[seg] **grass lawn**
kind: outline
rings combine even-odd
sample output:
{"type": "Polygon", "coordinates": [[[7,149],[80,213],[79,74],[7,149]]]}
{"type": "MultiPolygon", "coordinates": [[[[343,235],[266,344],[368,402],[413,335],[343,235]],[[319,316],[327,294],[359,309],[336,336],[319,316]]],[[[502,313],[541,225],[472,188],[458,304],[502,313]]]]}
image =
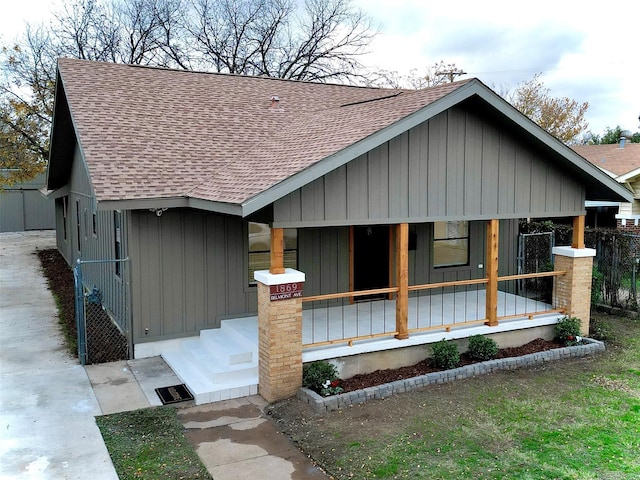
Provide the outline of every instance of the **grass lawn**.
{"type": "Polygon", "coordinates": [[[561,361],[529,370],[508,371],[444,385],[440,385],[332,413],[323,418],[298,420],[299,428],[290,428],[288,433],[309,454],[338,479],[587,479],[640,479],[640,321],[600,316],[610,335],[606,353],[592,358],[561,361]]]}
{"type": "MultiPolygon", "coordinates": [[[[312,414],[307,406],[294,399],[273,406],[273,419],[308,454],[336,479],[597,479],[640,479],[640,321],[596,314],[598,333],[608,336],[606,353],[598,356],[554,362],[530,369],[507,371],[427,388],[331,413],[322,417],[312,414]]],[[[97,421],[121,479],[193,479],[210,477],[183,435],[183,428],[177,419],[173,408],[161,407],[99,417],[97,421]]]]}
{"type": "Polygon", "coordinates": [[[175,409],[171,407],[158,407],[97,417],[96,419],[120,480],[137,479],[159,480],[164,479],[211,479],[211,477],[195,452],[184,436],[184,428],[177,418],[175,409]]]}

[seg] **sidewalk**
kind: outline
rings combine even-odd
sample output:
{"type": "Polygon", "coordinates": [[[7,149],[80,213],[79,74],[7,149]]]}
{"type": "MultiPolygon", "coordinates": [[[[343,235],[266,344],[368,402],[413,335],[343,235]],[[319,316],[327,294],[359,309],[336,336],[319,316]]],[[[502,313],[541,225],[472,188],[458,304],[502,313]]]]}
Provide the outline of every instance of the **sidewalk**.
{"type": "Polygon", "coordinates": [[[54,232],[38,232],[0,233],[0,479],[72,479],[117,480],[117,476],[94,418],[101,412],[84,368],[74,359],[69,357],[58,330],[56,306],[40,270],[39,258],[32,252],[37,248],[53,248],[55,244],[54,232]]]}
{"type": "MultiPolygon", "coordinates": [[[[58,329],[55,304],[40,270],[38,257],[32,253],[37,249],[55,248],[54,232],[0,233],[0,479],[76,479],[109,480],[118,478],[95,421],[96,416],[162,405],[154,388],[179,384],[180,381],[160,357],[147,358],[82,367],[76,359],[69,357],[58,329]]],[[[230,480],[250,478],[268,478],[272,480],[328,478],[264,416],[262,410],[267,404],[260,396],[254,396],[195,407],[186,402],[178,404],[178,416],[185,427],[187,437],[215,480],[230,480]]]]}

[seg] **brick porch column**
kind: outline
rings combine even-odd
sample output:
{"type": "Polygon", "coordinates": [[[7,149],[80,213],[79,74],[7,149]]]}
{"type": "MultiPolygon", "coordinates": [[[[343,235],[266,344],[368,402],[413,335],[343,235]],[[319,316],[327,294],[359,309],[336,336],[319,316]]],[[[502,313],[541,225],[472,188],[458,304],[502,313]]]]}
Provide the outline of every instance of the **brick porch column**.
{"type": "Polygon", "coordinates": [[[566,275],[554,277],[555,288],[556,308],[565,308],[568,316],[579,318],[581,322],[581,334],[585,336],[589,333],[592,275],[593,258],[596,254],[595,249],[585,248],[575,248],[567,246],[553,247],[554,261],[554,269],[558,271],[567,271],[566,275]]]}
{"type": "Polygon", "coordinates": [[[302,385],[302,289],[305,279],[304,273],[291,269],[286,269],[284,274],[272,274],[267,271],[256,271],[254,276],[258,284],[258,321],[259,355],[259,393],[268,403],[294,396],[302,385]]]}

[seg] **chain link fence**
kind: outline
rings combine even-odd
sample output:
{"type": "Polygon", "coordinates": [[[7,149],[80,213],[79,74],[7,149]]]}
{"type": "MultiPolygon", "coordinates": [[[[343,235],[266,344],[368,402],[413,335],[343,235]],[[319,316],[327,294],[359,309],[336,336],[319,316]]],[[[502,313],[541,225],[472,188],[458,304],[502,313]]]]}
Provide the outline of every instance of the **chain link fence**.
{"type": "MultiPolygon", "coordinates": [[[[640,311],[640,299],[638,295],[640,288],[640,236],[631,234],[615,229],[596,229],[585,229],[585,246],[596,250],[593,269],[591,303],[635,311],[640,311]]],[[[543,268],[554,245],[571,245],[572,237],[572,226],[554,224],[550,222],[523,222],[520,226],[519,259],[519,273],[532,273],[546,270],[535,270],[543,268]]]]}
{"type": "MultiPolygon", "coordinates": [[[[555,245],[555,235],[553,231],[549,232],[529,233],[519,235],[518,249],[518,274],[524,274],[548,272],[553,271],[553,257],[552,250],[555,245]]],[[[517,280],[517,294],[529,298],[545,302],[551,304],[552,300],[553,282],[553,277],[547,277],[543,278],[534,278],[517,280]]]]}
{"type": "Polygon", "coordinates": [[[594,261],[592,287],[592,303],[608,305],[634,311],[640,311],[638,292],[640,288],[640,274],[639,270],[640,252],[640,236],[636,235],[607,233],[603,231],[598,235],[587,232],[585,236],[585,246],[595,248],[597,253],[594,261]]]}
{"type": "Polygon", "coordinates": [[[128,262],[124,260],[106,260],[104,261],[79,261],[74,270],[76,317],[78,336],[78,354],[81,364],[96,364],[129,359],[131,344],[128,287],[128,262]],[[108,277],[115,277],[115,281],[105,281],[108,277]]]}

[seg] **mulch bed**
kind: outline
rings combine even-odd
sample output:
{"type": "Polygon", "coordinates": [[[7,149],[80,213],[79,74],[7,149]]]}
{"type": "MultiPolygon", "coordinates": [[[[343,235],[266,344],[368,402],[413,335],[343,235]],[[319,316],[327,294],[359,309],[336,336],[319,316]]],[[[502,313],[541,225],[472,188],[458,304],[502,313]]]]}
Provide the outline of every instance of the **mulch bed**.
{"type": "MultiPolygon", "coordinates": [[[[53,292],[58,308],[60,321],[68,341],[70,350],[72,355],[77,355],[77,347],[76,343],[77,333],[75,314],[75,299],[73,271],[57,249],[44,249],[36,252],[42,266],[44,274],[47,279],[49,288],[53,292]]],[[[122,335],[101,306],[92,305],[87,311],[87,364],[96,364],[128,359],[128,348],[126,336],[122,335]]]]}
{"type": "MultiPolygon", "coordinates": [[[[414,365],[395,369],[380,370],[366,374],[360,374],[345,380],[341,380],[340,385],[344,390],[344,392],[348,392],[418,376],[439,371],[443,369],[432,366],[429,358],[414,365]]],[[[495,358],[503,358],[516,357],[557,348],[561,348],[565,345],[556,341],[550,341],[539,338],[519,347],[500,349],[498,354],[495,358]]],[[[464,366],[480,362],[471,358],[465,353],[460,355],[461,360],[459,366],[464,366]]]]}

